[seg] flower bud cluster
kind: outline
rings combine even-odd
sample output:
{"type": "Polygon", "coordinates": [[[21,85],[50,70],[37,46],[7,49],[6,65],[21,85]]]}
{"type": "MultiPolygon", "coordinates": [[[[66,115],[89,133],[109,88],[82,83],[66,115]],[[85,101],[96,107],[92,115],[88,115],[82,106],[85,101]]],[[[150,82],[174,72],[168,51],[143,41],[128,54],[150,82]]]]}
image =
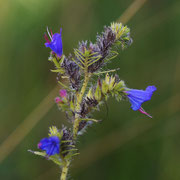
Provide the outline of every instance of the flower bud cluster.
{"type": "Polygon", "coordinates": [[[123,26],[123,24],[121,23],[112,23],[111,26],[111,28],[114,33],[115,35],[116,33],[116,39],[115,37],[116,41],[115,39],[117,45],[121,45],[122,49],[124,49],[131,45],[133,41],[132,40],[130,36],[130,30],[127,26],[123,26]]]}
{"type": "Polygon", "coordinates": [[[81,81],[80,79],[80,75],[81,75],[79,66],[74,62],[69,59],[73,59],[72,58],[71,54],[68,58],[66,57],[65,57],[63,62],[61,66],[63,69],[64,67],[65,72],[65,76],[67,76],[70,82],[71,88],[76,90],[77,91],[79,90],[81,81]]]}
{"type": "Polygon", "coordinates": [[[53,62],[55,66],[55,69],[51,72],[55,72],[62,77],[67,77],[69,81],[70,85],[71,88],[77,91],[78,91],[81,86],[82,81],[81,80],[81,75],[83,70],[87,65],[88,72],[91,73],[98,71],[108,62],[114,58],[118,55],[118,52],[117,52],[113,50],[114,48],[119,49],[118,47],[121,46],[123,50],[127,46],[131,45],[132,41],[130,37],[130,29],[125,26],[125,27],[120,23],[114,23],[110,25],[112,26],[104,27],[104,31],[101,35],[97,35],[97,38],[95,43],[84,41],[80,42],[78,48],[74,49],[74,57],[70,54],[67,58],[65,55],[59,56],[57,56],[53,53],[51,53],[49,60],[53,62]]]}
{"type": "Polygon", "coordinates": [[[118,101],[121,100],[122,96],[124,96],[124,92],[123,92],[126,88],[124,81],[120,80],[119,79],[118,75],[112,76],[111,76],[107,73],[104,80],[98,79],[97,84],[96,86],[90,88],[84,100],[81,105],[81,109],[80,114],[82,118],[83,118],[87,117],[88,113],[89,113],[94,109],[98,109],[98,105],[104,100],[107,100],[109,96],[110,95],[115,96],[118,101]]]}
{"type": "Polygon", "coordinates": [[[61,89],[59,92],[60,98],[58,95],[55,99],[56,104],[57,102],[58,107],[64,111],[66,111],[66,110],[68,107],[68,100],[67,91],[65,89],[61,89]]]}

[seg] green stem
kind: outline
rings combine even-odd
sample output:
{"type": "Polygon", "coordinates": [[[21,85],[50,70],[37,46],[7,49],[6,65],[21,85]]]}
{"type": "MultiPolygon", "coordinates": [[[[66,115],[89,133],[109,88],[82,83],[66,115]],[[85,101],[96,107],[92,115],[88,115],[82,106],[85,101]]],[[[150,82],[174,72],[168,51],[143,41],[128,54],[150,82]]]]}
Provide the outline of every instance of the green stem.
{"type": "MultiPolygon", "coordinates": [[[[80,106],[85,92],[86,91],[86,87],[87,87],[89,81],[90,75],[88,72],[88,68],[86,64],[85,63],[85,67],[84,74],[85,76],[83,85],[80,92],[77,96],[77,101],[75,111],[76,109],[76,112],[78,112],[80,110],[80,106]]],[[[73,129],[73,138],[76,139],[78,131],[80,119],[78,114],[76,113],[75,115],[75,117],[73,129]]]]}
{"type": "MultiPolygon", "coordinates": [[[[80,110],[81,105],[83,98],[84,95],[90,78],[90,74],[88,72],[88,68],[87,59],[85,59],[84,67],[86,67],[82,69],[84,69],[84,81],[80,92],[78,93],[77,94],[77,100],[75,108],[75,112],[79,112],[80,110]]],[[[76,113],[75,116],[75,118],[73,126],[73,139],[76,140],[79,126],[79,124],[81,120],[78,113],[76,113]]],[[[61,175],[60,180],[66,180],[69,167],[71,160],[69,159],[67,159],[64,163],[62,170],[62,174],[61,175]]]]}
{"type": "Polygon", "coordinates": [[[67,176],[70,163],[70,160],[66,160],[68,161],[65,161],[64,166],[63,166],[61,175],[60,180],[66,180],[67,176]]]}

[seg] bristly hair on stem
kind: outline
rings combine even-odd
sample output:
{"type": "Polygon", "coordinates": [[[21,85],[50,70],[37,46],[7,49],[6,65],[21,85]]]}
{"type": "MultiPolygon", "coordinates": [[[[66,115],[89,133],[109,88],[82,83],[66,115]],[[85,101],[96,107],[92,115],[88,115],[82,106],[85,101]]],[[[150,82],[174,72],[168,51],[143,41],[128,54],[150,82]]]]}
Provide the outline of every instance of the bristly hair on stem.
{"type": "Polygon", "coordinates": [[[146,101],[150,100],[153,93],[157,88],[154,86],[149,86],[144,90],[131,89],[127,87],[124,81],[120,79],[118,75],[114,74],[119,68],[115,69],[103,70],[105,66],[119,55],[120,49],[123,50],[132,44],[132,40],[130,36],[130,30],[127,26],[123,26],[122,23],[113,23],[109,26],[105,26],[103,32],[97,35],[95,43],[85,41],[79,42],[79,46],[74,49],[73,53],[66,57],[63,53],[62,40],[61,32],[53,34],[48,31],[49,39],[46,34],[44,37],[46,41],[45,45],[51,49],[49,60],[53,63],[55,69],[51,70],[52,72],[57,73],[58,84],[59,84],[64,88],[59,91],[59,95],[55,98],[55,102],[60,110],[66,113],[67,120],[71,125],[71,129],[64,126],[60,129],[55,126],[50,127],[48,137],[43,139],[39,142],[38,147],[41,151],[29,151],[35,154],[45,157],[53,162],[62,168],[62,171],[60,179],[65,180],[67,179],[68,170],[74,156],[78,156],[79,152],[76,144],[79,136],[84,134],[90,126],[101,121],[93,118],[93,112],[100,109],[99,107],[111,97],[113,97],[118,101],[126,99],[130,101],[132,109],[148,116],[152,117],[142,108],[142,104],[146,101]],[[66,79],[68,83],[61,82],[62,79],[66,79]]]}

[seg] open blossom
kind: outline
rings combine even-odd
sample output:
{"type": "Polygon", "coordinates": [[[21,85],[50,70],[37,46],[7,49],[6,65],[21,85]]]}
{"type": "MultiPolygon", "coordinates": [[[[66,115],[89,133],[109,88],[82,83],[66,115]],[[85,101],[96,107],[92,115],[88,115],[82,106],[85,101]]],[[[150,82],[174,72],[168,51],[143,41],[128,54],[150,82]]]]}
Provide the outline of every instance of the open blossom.
{"type": "Polygon", "coordinates": [[[131,89],[124,92],[127,94],[127,98],[128,97],[131,104],[131,108],[135,111],[139,110],[142,113],[150,117],[151,117],[148,113],[147,114],[141,106],[142,104],[143,103],[150,100],[154,91],[156,91],[156,87],[154,86],[149,86],[145,89],[147,90],[143,90],[131,89]]]}
{"type": "Polygon", "coordinates": [[[61,28],[60,33],[58,33],[52,34],[52,31],[50,35],[49,30],[48,32],[49,36],[51,40],[51,42],[48,38],[47,35],[44,35],[44,37],[46,41],[45,46],[50,48],[53,52],[57,54],[58,57],[61,57],[63,53],[63,48],[61,34],[62,29],[61,28]]]}
{"type": "Polygon", "coordinates": [[[49,156],[57,154],[59,154],[60,150],[60,139],[56,136],[52,136],[48,138],[43,138],[38,144],[38,148],[47,152],[45,153],[49,156]]]}

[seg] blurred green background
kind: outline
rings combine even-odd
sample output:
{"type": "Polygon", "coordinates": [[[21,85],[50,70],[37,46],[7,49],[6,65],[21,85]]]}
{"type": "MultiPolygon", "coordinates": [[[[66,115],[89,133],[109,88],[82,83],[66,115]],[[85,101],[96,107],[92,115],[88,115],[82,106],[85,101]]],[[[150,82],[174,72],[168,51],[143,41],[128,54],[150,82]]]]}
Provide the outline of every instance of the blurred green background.
{"type": "Polygon", "coordinates": [[[74,161],[70,171],[69,179],[90,180],[180,180],[180,91],[180,4],[179,0],[78,0],[8,0],[4,1],[0,0],[0,38],[1,42],[0,53],[0,78],[1,82],[0,95],[0,179],[11,180],[38,180],[59,179],[60,169],[53,164],[26,151],[30,149],[36,150],[38,141],[43,137],[47,136],[48,127],[56,124],[59,128],[63,124],[67,125],[64,114],[60,112],[54,104],[54,97],[58,94],[55,75],[49,71],[52,66],[48,61],[49,49],[45,49],[43,35],[48,25],[55,33],[62,27],[64,51],[66,55],[71,52],[80,40],[90,40],[95,41],[95,35],[103,30],[103,26],[115,21],[120,17],[130,27],[133,40],[132,46],[122,52],[119,57],[110,64],[108,68],[120,67],[118,74],[131,88],[144,89],[149,85],[156,85],[158,90],[153,96],[151,101],[144,104],[145,110],[154,116],[153,120],[137,112],[132,111],[128,102],[116,102],[113,98],[108,103],[108,108],[102,107],[100,112],[94,114],[97,119],[103,119],[103,122],[89,129],[87,133],[79,139],[78,145],[81,153],[74,161]],[[129,12],[122,16],[128,7],[132,7],[129,12]],[[139,4],[142,7],[132,14],[139,4]],[[131,5],[135,2],[135,6],[131,5]]]}

